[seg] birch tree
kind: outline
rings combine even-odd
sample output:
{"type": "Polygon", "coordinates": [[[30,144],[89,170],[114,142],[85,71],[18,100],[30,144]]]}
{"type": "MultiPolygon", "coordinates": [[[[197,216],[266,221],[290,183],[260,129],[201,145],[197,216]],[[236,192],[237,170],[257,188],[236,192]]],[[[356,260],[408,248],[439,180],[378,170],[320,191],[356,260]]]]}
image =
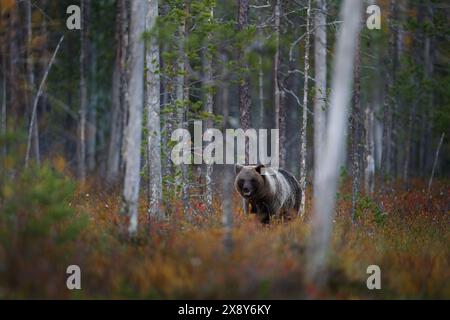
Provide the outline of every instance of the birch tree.
{"type": "MultiPolygon", "coordinates": [[[[209,116],[213,116],[213,95],[212,90],[213,80],[212,53],[209,49],[208,45],[212,39],[212,33],[209,31],[206,38],[207,42],[205,45],[205,48],[203,57],[204,65],[204,79],[205,101],[205,112],[207,112],[209,116]]],[[[213,165],[208,163],[206,166],[205,182],[206,184],[206,206],[209,213],[212,213],[213,195],[213,185],[212,181],[213,165]]],[[[207,23],[210,25],[213,23],[214,15],[214,11],[212,6],[210,9],[210,16],[207,23]]],[[[207,128],[212,128],[212,123],[211,119],[208,119],[207,124],[207,128]]]]}
{"type": "MultiPolygon", "coordinates": [[[[326,112],[327,78],[327,55],[326,48],[327,44],[326,31],[326,21],[327,7],[326,0],[316,0],[316,9],[314,17],[314,25],[315,31],[314,36],[315,68],[314,66],[315,76],[315,87],[314,110],[314,159],[315,167],[317,167],[320,162],[321,157],[324,147],[323,143],[325,134],[326,124],[326,112]]],[[[314,194],[317,187],[317,170],[315,170],[314,179],[314,194]]]]}
{"type": "Polygon", "coordinates": [[[147,10],[147,1],[132,1],[131,5],[129,53],[129,71],[128,94],[129,100],[128,121],[126,133],[125,162],[125,175],[123,191],[123,199],[122,212],[128,215],[130,220],[128,230],[130,236],[136,235],[138,224],[138,206],[140,183],[140,174],[141,154],[140,155],[144,86],[144,62],[145,48],[142,39],[142,35],[145,30],[147,10]]]}
{"type": "Polygon", "coordinates": [[[301,148],[300,171],[300,182],[302,195],[300,207],[300,213],[302,217],[305,214],[306,204],[307,172],[306,162],[307,158],[307,135],[308,113],[308,85],[310,64],[309,63],[310,35],[310,27],[311,5],[311,0],[308,0],[307,14],[306,33],[305,45],[304,68],[304,77],[303,100],[302,118],[301,135],[301,148]]]}
{"type": "Polygon", "coordinates": [[[326,279],[325,269],[329,246],[331,230],[339,172],[345,147],[348,116],[348,110],[350,102],[353,77],[353,68],[356,45],[355,39],[357,38],[361,16],[362,2],[358,0],[345,0],[341,7],[340,14],[341,26],[337,38],[331,87],[330,108],[328,112],[328,119],[325,140],[325,148],[319,164],[316,168],[318,179],[316,194],[318,200],[314,204],[314,214],[312,220],[312,230],[308,245],[308,257],[307,275],[309,280],[319,285],[323,284],[326,279]]]}
{"type": "MultiPolygon", "coordinates": [[[[146,75],[147,84],[147,88],[146,92],[147,96],[147,120],[148,142],[147,146],[148,162],[149,186],[149,205],[148,212],[149,218],[152,217],[159,219],[163,218],[160,208],[162,201],[162,183],[161,160],[161,139],[160,116],[160,84],[159,61],[160,61],[158,40],[156,36],[152,35],[147,47],[146,57],[147,77],[146,75]]],[[[158,16],[158,0],[149,0],[146,24],[147,31],[153,30],[158,16]]]]}

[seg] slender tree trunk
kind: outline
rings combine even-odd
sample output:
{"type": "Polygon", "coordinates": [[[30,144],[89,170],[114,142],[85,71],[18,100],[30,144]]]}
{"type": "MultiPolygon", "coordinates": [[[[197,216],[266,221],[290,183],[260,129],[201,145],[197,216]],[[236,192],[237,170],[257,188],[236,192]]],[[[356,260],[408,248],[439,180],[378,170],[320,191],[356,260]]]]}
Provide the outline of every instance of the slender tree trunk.
{"type": "MultiPolygon", "coordinates": [[[[315,168],[317,167],[321,160],[322,153],[324,149],[324,144],[323,146],[326,126],[326,108],[327,86],[327,54],[326,21],[327,7],[326,0],[316,0],[316,12],[314,17],[315,33],[314,43],[315,57],[315,88],[314,111],[314,158],[315,168]]],[[[314,194],[317,187],[317,170],[314,170],[314,194]]]]}
{"type": "Polygon", "coordinates": [[[355,40],[357,36],[361,20],[362,2],[358,0],[345,0],[341,7],[340,21],[343,21],[337,38],[331,90],[330,108],[328,120],[324,152],[318,167],[318,183],[316,193],[318,201],[314,202],[314,215],[312,219],[312,230],[307,252],[309,256],[307,270],[308,279],[316,285],[323,285],[327,278],[325,272],[330,240],[332,223],[339,173],[345,147],[348,118],[348,106],[350,102],[353,77],[353,68],[356,45],[355,40]]]}
{"type": "Polygon", "coordinates": [[[308,0],[306,32],[305,45],[304,68],[304,77],[303,100],[302,120],[301,133],[301,149],[300,172],[300,179],[301,191],[302,195],[300,207],[300,213],[302,217],[305,214],[306,206],[306,199],[307,177],[307,167],[306,163],[307,159],[307,136],[308,114],[308,85],[310,64],[309,63],[310,37],[310,24],[311,0],[308,0]]]}
{"type": "MultiPolygon", "coordinates": [[[[186,61],[187,57],[185,53],[186,22],[186,16],[182,17],[178,28],[177,43],[177,50],[178,54],[176,63],[177,67],[176,86],[175,91],[177,107],[177,119],[179,128],[185,128],[187,125],[187,121],[186,117],[187,113],[187,106],[184,101],[189,98],[189,87],[185,85],[187,80],[186,73],[186,61]]],[[[180,178],[176,183],[181,186],[181,197],[185,214],[187,214],[189,207],[189,195],[188,172],[188,168],[186,164],[181,164],[180,167],[181,173],[180,178]]],[[[188,5],[186,2],[185,7],[185,14],[187,11],[188,5]]]]}
{"type": "MultiPolygon", "coordinates": [[[[6,74],[6,59],[5,55],[6,51],[5,49],[6,45],[2,45],[2,74],[3,72],[2,81],[2,98],[1,109],[0,116],[1,114],[0,123],[0,137],[4,138],[6,137],[7,129],[7,118],[6,120],[7,115],[6,108],[7,94],[6,83],[7,79],[6,74]]],[[[3,159],[6,157],[7,153],[6,141],[2,143],[2,144],[0,152],[3,159]]]]}
{"type": "Polygon", "coordinates": [[[390,175],[392,172],[392,128],[393,106],[394,100],[392,96],[393,94],[392,88],[394,80],[395,64],[394,60],[395,58],[395,52],[396,36],[394,28],[394,22],[396,14],[396,5],[394,0],[391,0],[390,5],[389,18],[389,43],[387,68],[384,104],[383,117],[383,145],[380,174],[381,178],[381,192],[384,192],[385,182],[386,175],[390,175]]]}
{"type": "Polygon", "coordinates": [[[259,128],[263,128],[264,126],[264,116],[265,112],[264,99],[264,78],[263,65],[262,56],[259,56],[258,65],[258,88],[259,108],[260,108],[259,113],[259,128]]]}
{"type": "MultiPolygon", "coordinates": [[[[240,80],[238,89],[239,93],[239,101],[240,123],[241,128],[245,131],[251,127],[251,109],[250,86],[250,82],[248,72],[248,63],[246,60],[244,49],[238,49],[238,61],[241,68],[244,74],[240,80]]],[[[249,0],[238,0],[238,32],[246,29],[248,24],[249,4],[249,0]]],[[[246,144],[245,150],[246,156],[245,163],[248,163],[249,159],[249,147],[247,139],[246,144]]]]}
{"type": "MultiPolygon", "coordinates": [[[[35,89],[34,68],[34,60],[32,54],[32,41],[33,37],[32,30],[32,15],[31,0],[25,1],[26,33],[26,38],[27,76],[27,90],[28,112],[26,113],[31,113],[33,101],[33,94],[35,89]]],[[[33,126],[32,139],[32,143],[33,155],[37,165],[40,165],[39,135],[38,130],[38,113],[36,113],[33,126]]]]}
{"type": "Polygon", "coordinates": [[[59,41],[54,52],[44,73],[38,89],[36,95],[35,95],[31,112],[31,116],[30,125],[28,133],[27,146],[25,158],[25,167],[27,167],[29,162],[31,150],[33,128],[37,111],[38,102],[43,92],[43,88],[45,84],[48,74],[53,64],[58,51],[63,40],[65,36],[62,36],[59,41]]]}
{"type": "Polygon", "coordinates": [[[90,83],[89,102],[89,106],[87,116],[87,125],[86,129],[87,145],[87,152],[86,156],[87,158],[87,169],[91,172],[95,171],[96,165],[97,134],[97,106],[99,93],[99,89],[97,85],[96,77],[97,65],[97,55],[96,46],[92,45],[90,48],[89,60],[90,64],[89,77],[90,83]]]}
{"type": "MultiPolygon", "coordinates": [[[[213,87],[213,71],[212,64],[213,54],[208,48],[208,44],[212,39],[212,35],[210,32],[207,37],[207,41],[203,55],[204,63],[204,78],[205,102],[205,110],[211,117],[213,114],[213,95],[212,91],[213,87]]],[[[206,187],[206,206],[208,214],[212,214],[213,196],[213,183],[212,178],[213,168],[213,164],[207,164],[206,167],[205,179],[206,187]]],[[[214,14],[213,7],[210,7],[210,15],[209,24],[213,24],[214,14]]],[[[212,128],[213,124],[211,119],[208,119],[207,124],[207,129],[212,128]]]]}
{"type": "Polygon", "coordinates": [[[354,70],[354,82],[353,103],[352,126],[352,209],[351,216],[354,223],[356,216],[356,208],[360,190],[360,165],[362,156],[361,143],[362,132],[361,127],[362,122],[361,105],[360,99],[361,95],[361,53],[359,33],[358,31],[356,42],[356,46],[354,70]]]}
{"type": "MultiPolygon", "coordinates": [[[[161,211],[162,195],[161,149],[160,108],[160,91],[159,60],[160,62],[158,39],[153,36],[148,43],[146,57],[147,77],[146,75],[147,85],[147,120],[148,142],[147,146],[149,183],[149,201],[148,214],[149,218],[163,219],[164,215],[161,211]]],[[[158,15],[158,0],[149,0],[149,3],[146,24],[147,31],[151,31],[155,26],[158,15]]]]}
{"type": "Polygon", "coordinates": [[[374,137],[375,133],[374,122],[374,113],[372,104],[368,102],[365,114],[365,136],[366,152],[365,171],[364,186],[366,194],[372,195],[374,191],[375,165],[375,142],[374,137]]]}
{"type": "Polygon", "coordinates": [[[275,122],[275,128],[279,129],[280,112],[281,94],[279,79],[280,77],[279,73],[280,61],[280,0],[276,0],[274,9],[275,27],[275,54],[273,58],[273,73],[274,95],[275,122]]]}
{"type": "Polygon", "coordinates": [[[131,236],[136,235],[138,224],[138,207],[140,183],[141,145],[142,121],[144,86],[144,61],[145,49],[142,35],[145,30],[147,10],[147,1],[132,1],[131,6],[130,31],[129,83],[128,87],[129,93],[129,113],[127,129],[125,159],[126,157],[124,186],[123,193],[123,203],[122,212],[128,215],[130,219],[128,231],[131,236]]]}
{"type": "Polygon", "coordinates": [[[110,132],[110,138],[108,148],[107,171],[107,182],[114,183],[119,176],[120,168],[122,144],[123,122],[125,107],[125,98],[123,94],[123,80],[125,72],[126,48],[125,37],[127,20],[126,5],[126,0],[116,0],[116,19],[115,42],[115,47],[116,49],[112,80],[112,96],[111,100],[112,104],[112,108],[110,132]]]}
{"type": "Polygon", "coordinates": [[[86,20],[87,14],[89,10],[90,2],[89,0],[81,0],[81,4],[82,26],[80,32],[80,44],[81,42],[80,51],[80,94],[79,117],[78,140],[79,138],[78,161],[78,176],[82,183],[86,178],[86,123],[87,111],[88,97],[86,80],[87,68],[87,60],[88,24],[86,20]]]}
{"type": "Polygon", "coordinates": [[[17,124],[17,120],[20,115],[24,114],[25,108],[23,108],[23,97],[20,88],[20,75],[23,74],[20,69],[20,59],[21,57],[19,51],[19,37],[18,30],[20,30],[18,8],[18,1],[15,1],[9,9],[9,15],[7,31],[8,35],[9,62],[8,83],[7,87],[9,92],[9,108],[10,120],[13,125],[12,127],[15,128],[17,124]]]}
{"type": "Polygon", "coordinates": [[[433,164],[431,175],[429,180],[427,193],[430,194],[432,184],[438,159],[439,155],[439,152],[443,142],[445,135],[445,133],[442,133],[440,140],[437,147],[433,164]]]}

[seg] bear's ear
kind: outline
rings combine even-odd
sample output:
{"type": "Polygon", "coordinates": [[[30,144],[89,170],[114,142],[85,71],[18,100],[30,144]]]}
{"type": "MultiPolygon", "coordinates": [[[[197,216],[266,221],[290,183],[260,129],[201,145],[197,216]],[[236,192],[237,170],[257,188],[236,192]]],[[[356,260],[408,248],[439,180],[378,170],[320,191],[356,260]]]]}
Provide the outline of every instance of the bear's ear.
{"type": "Polygon", "coordinates": [[[239,172],[245,167],[243,165],[237,164],[235,166],[235,173],[236,175],[240,173],[239,172]]]}
{"type": "Polygon", "coordinates": [[[256,166],[255,171],[260,174],[261,174],[261,169],[266,167],[263,165],[265,164],[260,164],[256,166]]]}

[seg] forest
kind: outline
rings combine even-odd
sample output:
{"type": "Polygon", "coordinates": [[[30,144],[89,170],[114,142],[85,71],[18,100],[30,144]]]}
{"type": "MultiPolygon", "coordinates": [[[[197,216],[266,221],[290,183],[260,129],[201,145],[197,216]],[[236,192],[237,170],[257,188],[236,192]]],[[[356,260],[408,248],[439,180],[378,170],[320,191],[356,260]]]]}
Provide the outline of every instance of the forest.
{"type": "Polygon", "coordinates": [[[0,299],[450,299],[450,50],[450,4],[434,0],[15,0],[0,0],[0,299]]]}

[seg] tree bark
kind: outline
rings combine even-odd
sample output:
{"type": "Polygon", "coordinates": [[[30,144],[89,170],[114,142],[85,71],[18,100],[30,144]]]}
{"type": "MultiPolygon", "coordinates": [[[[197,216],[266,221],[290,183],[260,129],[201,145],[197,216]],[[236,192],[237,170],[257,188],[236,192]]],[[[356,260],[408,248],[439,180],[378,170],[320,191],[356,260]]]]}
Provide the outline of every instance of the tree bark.
{"type": "Polygon", "coordinates": [[[122,144],[123,122],[125,107],[125,97],[123,93],[123,86],[125,75],[126,49],[125,35],[127,27],[127,21],[126,0],[116,0],[116,19],[115,42],[115,47],[116,49],[112,80],[112,108],[110,132],[110,136],[108,148],[107,170],[107,174],[106,178],[108,183],[112,183],[116,182],[119,176],[120,170],[122,144]]]}
{"type": "Polygon", "coordinates": [[[395,52],[396,36],[394,26],[394,22],[396,14],[396,4],[394,0],[391,0],[390,4],[389,21],[389,36],[387,64],[386,80],[384,104],[383,117],[383,146],[380,172],[381,184],[381,192],[384,192],[385,184],[385,176],[389,176],[392,172],[392,128],[393,106],[394,100],[392,96],[393,95],[392,88],[394,80],[395,66],[395,52]]]}
{"type": "Polygon", "coordinates": [[[326,280],[325,266],[328,254],[332,223],[339,173],[345,147],[347,125],[348,121],[348,106],[350,102],[353,77],[353,68],[355,53],[355,43],[360,25],[361,17],[362,2],[358,0],[345,0],[341,7],[340,21],[343,21],[337,39],[332,81],[331,97],[324,152],[318,167],[318,182],[316,195],[319,200],[314,203],[314,214],[312,220],[312,230],[307,252],[309,256],[307,268],[307,274],[308,280],[319,286],[324,284],[326,280]]]}
{"type": "Polygon", "coordinates": [[[147,9],[147,1],[131,1],[130,35],[129,80],[128,88],[129,92],[129,113],[126,138],[125,160],[125,175],[123,193],[123,201],[122,212],[128,215],[130,220],[128,230],[130,237],[136,234],[138,226],[138,207],[140,183],[141,145],[142,121],[144,86],[144,63],[145,47],[141,37],[145,30],[147,9]]]}
{"type": "MultiPolygon", "coordinates": [[[[159,61],[160,61],[158,40],[156,36],[152,36],[148,44],[146,56],[147,78],[147,120],[148,142],[147,147],[149,183],[149,198],[148,217],[160,220],[165,217],[161,211],[162,193],[161,151],[160,107],[160,88],[159,61]]],[[[155,26],[158,15],[158,0],[149,0],[149,3],[146,24],[147,31],[151,31],[155,26]]]]}
{"type": "Polygon", "coordinates": [[[374,191],[375,165],[375,141],[374,137],[375,133],[374,122],[374,113],[372,103],[368,103],[365,113],[365,133],[366,155],[365,167],[364,188],[366,194],[372,195],[374,191]]]}
{"type": "MultiPolygon", "coordinates": [[[[26,36],[26,40],[27,72],[27,88],[28,114],[32,114],[31,113],[33,102],[33,94],[35,89],[34,66],[34,61],[32,53],[32,41],[33,37],[32,28],[32,15],[31,0],[26,0],[25,3],[26,36]]],[[[40,164],[39,136],[38,123],[38,114],[36,111],[33,127],[32,138],[32,142],[33,156],[38,167],[40,164]]]]}
{"type": "MultiPolygon", "coordinates": [[[[213,92],[212,94],[213,85],[212,52],[208,49],[208,45],[212,39],[212,34],[208,33],[207,37],[207,41],[203,55],[204,63],[204,83],[203,83],[205,94],[205,111],[211,116],[213,116],[213,92]]],[[[213,183],[212,179],[213,169],[213,164],[207,164],[206,167],[205,179],[206,189],[206,206],[208,214],[212,214],[213,196],[213,183]]],[[[210,15],[209,24],[213,24],[214,15],[213,6],[210,9],[210,15]]],[[[212,128],[213,124],[211,119],[208,119],[207,124],[207,129],[212,128]]]]}
{"type": "Polygon", "coordinates": [[[359,31],[355,40],[356,44],[354,71],[354,82],[353,103],[352,126],[352,207],[351,216],[354,223],[356,216],[356,208],[360,190],[360,165],[362,158],[361,142],[362,133],[361,126],[362,122],[361,105],[360,99],[361,97],[361,53],[359,31]]]}
{"type": "MultiPolygon", "coordinates": [[[[241,47],[238,51],[238,59],[239,65],[244,74],[240,80],[238,89],[239,93],[239,101],[240,123],[241,128],[245,131],[251,127],[251,109],[250,86],[250,82],[248,74],[248,63],[245,56],[245,50],[241,47]]],[[[238,0],[238,24],[237,28],[239,32],[247,28],[248,24],[249,4],[249,0],[238,0]]],[[[246,153],[245,159],[245,163],[248,163],[249,159],[249,145],[246,139],[246,145],[245,149],[246,153]]]]}
{"type": "MultiPolygon", "coordinates": [[[[314,43],[315,61],[315,84],[314,115],[314,157],[315,169],[316,169],[323,153],[324,145],[323,146],[326,126],[326,108],[327,86],[327,54],[326,21],[327,7],[326,0],[316,0],[316,12],[314,17],[315,33],[314,43]]],[[[317,170],[314,170],[314,194],[317,187],[317,170]]]]}
{"type": "Polygon", "coordinates": [[[88,25],[86,19],[90,4],[90,0],[81,0],[81,8],[82,24],[80,32],[80,95],[79,116],[78,139],[79,139],[78,146],[78,176],[81,182],[84,182],[86,178],[86,122],[88,98],[86,79],[87,69],[87,44],[88,40],[87,36],[88,30],[87,31],[88,25]]]}
{"type": "Polygon", "coordinates": [[[301,149],[300,172],[300,179],[301,191],[302,195],[300,207],[300,215],[303,216],[305,212],[306,206],[306,199],[307,177],[307,167],[306,163],[307,159],[307,136],[308,114],[308,85],[310,64],[309,63],[310,37],[310,24],[311,0],[308,0],[307,15],[306,32],[305,45],[304,68],[304,77],[303,100],[302,120],[301,133],[301,149]]]}

